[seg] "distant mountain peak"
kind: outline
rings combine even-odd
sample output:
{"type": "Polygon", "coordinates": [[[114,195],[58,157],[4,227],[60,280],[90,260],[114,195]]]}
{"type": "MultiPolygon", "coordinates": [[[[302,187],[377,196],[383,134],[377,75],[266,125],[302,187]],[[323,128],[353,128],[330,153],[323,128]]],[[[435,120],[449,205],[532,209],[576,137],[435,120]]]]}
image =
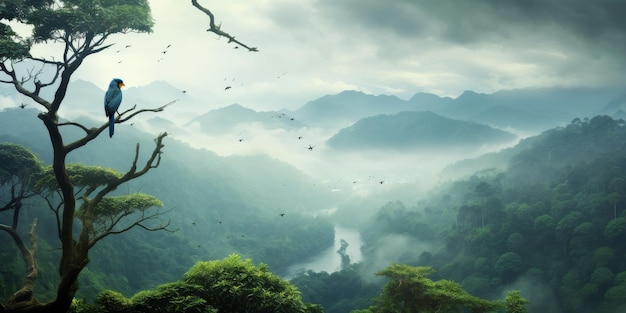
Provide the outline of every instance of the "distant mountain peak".
{"type": "Polygon", "coordinates": [[[484,125],[476,123],[450,119],[431,112],[404,111],[391,116],[383,114],[362,119],[351,126],[343,129],[327,141],[330,147],[341,149],[391,149],[398,150],[423,148],[430,149],[441,149],[478,147],[491,144],[499,144],[516,139],[513,134],[484,125]]]}

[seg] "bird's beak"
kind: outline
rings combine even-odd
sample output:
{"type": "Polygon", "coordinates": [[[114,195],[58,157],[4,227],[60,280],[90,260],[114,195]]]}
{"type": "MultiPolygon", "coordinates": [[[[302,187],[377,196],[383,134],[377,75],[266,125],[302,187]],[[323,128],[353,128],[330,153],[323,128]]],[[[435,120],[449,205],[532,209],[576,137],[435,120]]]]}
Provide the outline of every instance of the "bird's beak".
{"type": "Polygon", "coordinates": [[[118,88],[124,87],[126,85],[123,83],[118,83],[118,88]]]}

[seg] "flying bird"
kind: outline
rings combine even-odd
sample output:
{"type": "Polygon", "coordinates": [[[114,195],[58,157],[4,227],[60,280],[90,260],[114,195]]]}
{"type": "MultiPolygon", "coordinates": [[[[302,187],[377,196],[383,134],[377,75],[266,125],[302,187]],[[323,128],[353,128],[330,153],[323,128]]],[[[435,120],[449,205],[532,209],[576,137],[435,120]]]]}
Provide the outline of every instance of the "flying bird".
{"type": "Polygon", "coordinates": [[[231,86],[227,86],[227,88],[226,86],[224,90],[228,90],[232,88],[231,86]]]}
{"type": "Polygon", "coordinates": [[[115,115],[122,101],[122,96],[121,87],[125,86],[123,81],[118,78],[114,78],[110,83],[104,99],[104,107],[106,116],[109,117],[109,134],[111,138],[114,133],[115,115]]]}
{"type": "Polygon", "coordinates": [[[309,145],[309,147],[307,149],[311,151],[313,150],[314,146],[309,145]]]}
{"type": "Polygon", "coordinates": [[[18,106],[22,109],[24,109],[26,106],[26,104],[24,103],[22,103],[18,106]]]}

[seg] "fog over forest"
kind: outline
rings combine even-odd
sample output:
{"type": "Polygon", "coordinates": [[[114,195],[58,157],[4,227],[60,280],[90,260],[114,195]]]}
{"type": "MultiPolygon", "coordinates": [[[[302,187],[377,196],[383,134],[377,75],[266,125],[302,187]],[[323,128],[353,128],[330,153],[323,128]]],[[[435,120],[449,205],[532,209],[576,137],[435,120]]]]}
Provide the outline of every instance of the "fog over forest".
{"type": "Polygon", "coordinates": [[[236,0],[202,6],[202,1],[184,5],[152,1],[11,1],[0,6],[0,313],[57,312],[87,313],[222,312],[381,313],[385,312],[626,313],[626,98],[624,49],[626,44],[625,4],[608,1],[545,1],[541,3],[473,1],[316,1],[298,4],[291,0],[245,2],[236,0]]]}
{"type": "MultiPolygon", "coordinates": [[[[98,138],[94,144],[72,154],[71,161],[125,170],[132,158],[134,143],[140,142],[143,153],[149,152],[150,141],[158,127],[169,132],[162,165],[148,176],[132,182],[118,193],[146,192],[158,196],[171,211],[166,215],[177,232],[146,234],[135,232],[107,239],[93,250],[94,260],[88,268],[91,282],[84,282],[83,296],[95,297],[102,287],[118,290],[128,295],[175,279],[196,261],[221,258],[236,253],[270,265],[273,270],[298,284],[302,271],[333,272],[346,270],[351,263],[363,284],[379,285],[382,281],[373,274],[395,262],[433,266],[440,271],[459,256],[445,256],[446,240],[459,240],[440,235],[458,223],[472,187],[457,187],[475,181],[492,182],[509,169],[512,157],[534,146],[551,132],[562,132],[571,128],[580,115],[588,124],[595,114],[611,113],[619,119],[624,103],[606,99],[619,99],[624,90],[572,90],[556,89],[504,91],[497,95],[467,93],[455,99],[448,98],[438,107],[428,102],[409,101],[348,91],[312,100],[298,110],[258,112],[238,104],[211,110],[186,121],[169,112],[185,106],[185,99],[179,100],[161,114],[154,114],[129,125],[119,124],[114,138],[98,138]],[[489,126],[483,117],[460,119],[443,117],[457,105],[473,105],[487,113],[502,105],[515,112],[517,129],[503,124],[489,126]],[[525,120],[517,112],[526,109],[516,104],[538,94],[549,94],[553,105],[571,110],[535,110],[532,117],[525,120]],[[152,260],[155,252],[170,269],[153,278],[148,272],[164,265],[152,260]],[[129,276],[128,265],[119,268],[125,258],[144,264],[129,276]],[[329,143],[339,134],[348,136],[349,148],[329,143]],[[343,265],[337,251],[342,239],[349,245],[343,265]],[[316,225],[324,235],[311,237],[304,224],[316,225]],[[576,92],[586,96],[579,103],[571,102],[570,94],[576,92]],[[95,284],[98,271],[105,271],[109,277],[95,284]],[[321,109],[334,120],[326,120],[314,114],[321,109]],[[553,123],[552,127],[536,125],[537,118],[553,123]],[[397,220],[403,213],[413,217],[397,220]],[[268,250],[267,243],[281,250],[268,250]],[[430,262],[423,261],[426,255],[432,256],[430,262]],[[348,112],[343,107],[357,107],[348,112]]],[[[45,145],[45,131],[38,123],[35,109],[10,107],[18,99],[8,90],[9,97],[1,114],[3,141],[16,142],[32,149],[43,162],[50,162],[50,152],[45,145]]],[[[486,288],[475,289],[473,294],[496,298],[510,288],[522,290],[524,296],[534,301],[530,308],[540,309],[548,303],[557,313],[561,299],[547,282],[538,284],[520,276],[486,288]]],[[[99,126],[104,121],[82,104],[104,92],[84,81],[77,81],[74,85],[86,85],[82,90],[94,90],[93,96],[68,94],[67,105],[76,107],[70,117],[87,125],[99,126]]],[[[151,95],[151,91],[138,88],[125,93],[137,104],[151,102],[135,95],[151,95]]],[[[175,99],[175,89],[168,95],[163,93],[165,81],[143,87],[148,90],[158,85],[161,99],[175,99]]],[[[353,309],[365,304],[374,293],[351,297],[353,309]]],[[[443,271],[441,278],[462,280],[465,276],[443,271]]],[[[493,124],[506,122],[510,115],[502,114],[492,118],[493,124]]],[[[33,204],[26,214],[44,214],[33,204]]],[[[77,131],[68,128],[67,137],[72,138],[77,131]]],[[[340,307],[330,308],[330,312],[340,312],[340,307]]],[[[303,297],[312,297],[303,289],[303,297]]],[[[542,177],[524,178],[533,181],[542,177]]]]}

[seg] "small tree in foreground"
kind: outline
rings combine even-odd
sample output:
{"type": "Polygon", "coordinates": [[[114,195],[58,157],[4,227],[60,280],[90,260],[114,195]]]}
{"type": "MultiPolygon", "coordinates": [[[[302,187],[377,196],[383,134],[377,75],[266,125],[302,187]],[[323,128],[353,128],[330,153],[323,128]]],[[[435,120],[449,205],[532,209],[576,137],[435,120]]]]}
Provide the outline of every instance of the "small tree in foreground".
{"type": "Polygon", "coordinates": [[[476,313],[497,312],[505,307],[501,301],[491,301],[472,296],[462,289],[458,283],[446,280],[433,281],[427,277],[434,273],[434,269],[427,267],[413,267],[402,264],[394,264],[375,274],[391,278],[383,288],[382,294],[377,299],[377,303],[367,309],[352,311],[354,313],[393,313],[397,312],[410,313],[437,312],[441,313],[468,312],[476,313]]]}
{"type": "Polygon", "coordinates": [[[289,282],[270,272],[268,266],[264,264],[254,265],[250,259],[242,260],[239,255],[233,254],[221,260],[196,263],[184,276],[181,280],[161,285],[153,290],[143,291],[138,293],[129,299],[118,293],[111,291],[103,291],[96,301],[96,305],[90,305],[77,301],[73,307],[73,312],[143,313],[160,312],[201,313],[223,312],[238,313],[322,313],[321,306],[302,303],[299,291],[289,282]]]}

